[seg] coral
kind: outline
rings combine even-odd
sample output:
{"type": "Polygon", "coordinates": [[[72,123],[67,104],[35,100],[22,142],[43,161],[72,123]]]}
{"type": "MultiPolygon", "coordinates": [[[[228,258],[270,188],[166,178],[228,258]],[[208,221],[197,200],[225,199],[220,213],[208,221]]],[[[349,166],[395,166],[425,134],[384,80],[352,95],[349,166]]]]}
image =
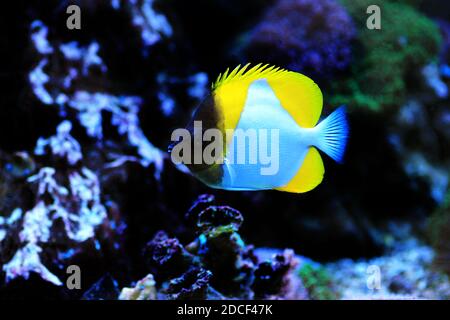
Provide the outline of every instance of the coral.
{"type": "Polygon", "coordinates": [[[339,296],[334,285],[331,277],[328,273],[327,269],[320,265],[315,264],[310,262],[304,262],[299,271],[299,276],[300,276],[305,287],[308,291],[309,297],[316,300],[336,300],[339,296]]]}
{"type": "Polygon", "coordinates": [[[265,298],[263,299],[273,298],[278,296],[288,299],[292,299],[298,296],[292,283],[295,278],[291,276],[298,264],[298,259],[294,257],[294,252],[291,250],[286,250],[281,254],[274,255],[272,260],[260,262],[254,272],[254,280],[251,286],[256,299],[265,298]]]}
{"type": "MultiPolygon", "coordinates": [[[[0,118],[0,299],[75,299],[100,300],[125,299],[269,299],[390,298],[448,298],[449,282],[436,268],[448,269],[448,201],[442,204],[432,228],[433,247],[418,242],[398,243],[399,228],[386,235],[378,230],[394,217],[422,218],[444,199],[449,185],[449,131],[448,89],[450,74],[448,63],[449,27],[445,21],[438,21],[445,42],[437,61],[439,41],[434,24],[422,15],[432,10],[418,5],[419,0],[381,1],[383,30],[365,30],[366,1],[313,0],[123,0],[77,1],[82,10],[82,30],[66,30],[67,13],[59,1],[15,1],[18,10],[9,10],[8,32],[2,40],[5,56],[0,82],[3,92],[0,118]],[[283,193],[214,191],[214,196],[205,193],[209,189],[184,172],[182,167],[171,165],[166,151],[172,129],[184,126],[196,105],[209,91],[208,81],[228,66],[249,59],[278,65],[308,74],[319,84],[325,96],[325,113],[330,100],[352,103],[349,114],[353,132],[346,163],[338,167],[324,159],[328,175],[319,189],[299,197],[283,193]],[[82,271],[82,290],[69,290],[64,284],[68,265],[78,265],[82,271]],[[367,267],[378,264],[383,274],[380,292],[366,290],[367,267]],[[356,259],[323,265],[296,254],[287,247],[319,260],[332,260],[348,256],[356,259]],[[366,109],[393,111],[375,114],[366,109]],[[186,214],[182,215],[195,198],[201,194],[186,214]]],[[[437,14],[445,19],[443,10],[437,14]]]]}
{"type": "MultiPolygon", "coordinates": [[[[100,199],[100,188],[98,178],[95,173],[85,167],[76,168],[72,167],[79,162],[82,157],[79,144],[70,134],[71,124],[65,120],[58,128],[56,136],[45,139],[39,139],[35,151],[37,155],[45,156],[54,155],[61,158],[69,168],[63,175],[67,174],[67,181],[61,181],[61,172],[51,167],[42,167],[33,175],[27,178],[27,182],[35,186],[35,205],[30,209],[16,208],[6,221],[6,225],[17,227],[20,246],[12,257],[3,264],[3,270],[6,274],[6,282],[10,281],[18,277],[28,278],[31,272],[37,273],[44,279],[56,285],[62,285],[60,279],[45,267],[41,259],[43,248],[50,243],[62,245],[66,242],[65,237],[76,243],[81,243],[94,237],[95,228],[99,226],[106,217],[106,210],[100,199]],[[51,232],[57,221],[61,221],[65,235],[51,232]],[[15,225],[14,221],[21,221],[15,225]]],[[[13,236],[13,232],[9,230],[8,235],[13,236]]],[[[6,237],[5,232],[2,239],[6,237]]]]}
{"type": "Polygon", "coordinates": [[[156,291],[154,278],[153,278],[152,274],[148,274],[147,276],[140,280],[136,283],[135,287],[131,288],[123,288],[118,298],[120,300],[155,300],[157,292],[156,291]]]}
{"type": "MultiPolygon", "coordinates": [[[[197,247],[197,252],[201,257],[203,263],[207,269],[212,271],[214,276],[211,281],[214,288],[225,294],[234,294],[246,291],[252,280],[252,275],[256,262],[256,258],[253,254],[251,246],[247,246],[241,238],[238,231],[243,221],[243,218],[240,212],[227,206],[218,206],[211,204],[197,214],[196,226],[199,236],[195,242],[197,247]]],[[[197,206],[201,204],[205,198],[212,202],[215,200],[202,195],[197,202],[197,206]]],[[[191,248],[196,247],[191,244],[191,248]]]]}
{"type": "MultiPolygon", "coordinates": [[[[43,279],[60,287],[63,284],[60,279],[56,276],[43,265],[40,256],[42,248],[35,243],[30,242],[25,245],[19,250],[16,253],[10,261],[3,265],[3,270],[6,274],[6,282],[14,279],[17,277],[29,278],[31,273],[33,272],[39,275],[43,279]]],[[[48,223],[45,227],[49,227],[48,223]]],[[[49,239],[41,239],[46,241],[49,239]]]]}
{"type": "Polygon", "coordinates": [[[57,134],[53,136],[48,139],[42,138],[42,137],[38,139],[37,144],[34,151],[35,155],[42,156],[48,154],[57,158],[63,159],[67,159],[68,164],[72,166],[76,164],[82,159],[82,155],[81,148],[79,144],[70,134],[72,128],[72,124],[66,120],[61,123],[57,128],[57,134]],[[48,148],[50,150],[45,150],[48,148]]]}
{"type": "Polygon", "coordinates": [[[190,266],[195,264],[195,257],[188,252],[179,241],[177,238],[169,238],[165,232],[159,231],[151,241],[146,244],[143,251],[143,255],[146,260],[146,267],[155,275],[157,280],[159,281],[180,276],[189,269],[190,266]]]}
{"type": "Polygon", "coordinates": [[[427,85],[434,90],[436,96],[442,99],[447,97],[448,95],[448,88],[444,81],[441,79],[439,67],[434,63],[426,65],[422,70],[422,73],[427,85]]]}
{"type": "MultiPolygon", "coordinates": [[[[298,293],[302,282],[295,275],[294,270],[298,262],[291,250],[287,250],[283,253],[274,255],[271,259],[259,262],[257,256],[253,254],[253,247],[245,244],[238,233],[243,220],[241,213],[231,207],[215,205],[214,196],[203,194],[197,199],[186,215],[187,220],[196,225],[198,236],[194,241],[184,246],[175,238],[171,238],[165,233],[161,231],[145,246],[143,253],[146,260],[146,270],[151,272],[156,282],[157,294],[158,299],[222,299],[226,297],[248,298],[288,298],[297,299],[303,296],[298,293]]],[[[123,289],[122,294],[129,294],[131,289],[123,289]]],[[[137,284],[136,288],[142,287],[137,284]]]]}
{"type": "Polygon", "coordinates": [[[16,222],[21,218],[23,213],[21,208],[16,208],[10,215],[9,217],[0,217],[0,242],[6,238],[7,232],[7,228],[12,225],[16,222]]]}
{"type": "Polygon", "coordinates": [[[200,233],[206,234],[213,237],[216,233],[221,231],[216,229],[222,226],[226,226],[233,231],[238,231],[243,221],[243,218],[240,212],[230,207],[226,206],[208,206],[205,210],[201,211],[198,215],[197,227],[200,233]]]}
{"type": "Polygon", "coordinates": [[[352,66],[350,75],[342,81],[334,81],[332,93],[330,97],[330,104],[335,105],[345,104],[353,108],[363,108],[375,111],[380,111],[398,106],[403,102],[408,85],[406,81],[407,77],[416,73],[438,56],[441,43],[441,37],[436,24],[408,4],[391,1],[349,0],[341,0],[359,27],[358,34],[358,40],[361,47],[360,58],[352,66]],[[379,5],[382,12],[382,23],[381,30],[369,30],[366,26],[366,17],[364,13],[369,5],[379,5]]]}
{"type": "Polygon", "coordinates": [[[161,292],[167,295],[165,299],[174,300],[191,300],[206,299],[209,297],[208,292],[210,290],[209,283],[212,276],[211,272],[200,268],[192,267],[185,273],[181,277],[170,280],[168,283],[167,282],[161,290],[161,292]]]}
{"type": "Polygon", "coordinates": [[[133,288],[123,288],[118,298],[120,300],[154,300],[158,299],[171,300],[195,300],[212,298],[219,299],[223,298],[221,295],[209,286],[209,281],[212,275],[212,272],[196,267],[191,267],[179,277],[171,279],[168,281],[164,282],[159,290],[156,289],[156,283],[152,274],[149,274],[145,277],[137,282],[133,288]]]}
{"type": "Polygon", "coordinates": [[[119,10],[123,5],[132,17],[132,21],[133,25],[140,29],[142,40],[146,47],[150,47],[161,40],[164,37],[172,37],[173,31],[165,15],[155,11],[154,6],[155,0],[146,0],[126,1],[114,0],[110,3],[114,9],[119,10]]]}
{"type": "Polygon", "coordinates": [[[244,52],[248,61],[264,61],[285,67],[295,71],[299,71],[314,78],[328,78],[337,72],[345,70],[350,65],[352,54],[351,43],[355,35],[355,29],[352,20],[343,7],[336,0],[278,0],[266,13],[262,18],[261,22],[243,38],[244,43],[244,52]]]}
{"type": "Polygon", "coordinates": [[[136,149],[137,156],[120,156],[112,161],[111,166],[117,166],[127,161],[136,161],[147,167],[153,164],[155,168],[155,178],[159,178],[163,168],[164,154],[148,140],[141,129],[138,114],[142,99],[136,96],[122,95],[114,95],[104,92],[89,92],[85,90],[73,88],[75,82],[79,83],[85,78],[90,78],[92,69],[97,69],[103,78],[107,68],[102,59],[98,54],[99,44],[94,41],[84,48],[75,42],[62,43],[56,50],[47,39],[48,28],[40,21],[36,20],[32,24],[32,37],[35,47],[42,56],[41,60],[29,75],[29,80],[32,86],[34,93],[42,103],[49,105],[55,104],[59,106],[61,115],[66,115],[68,107],[75,111],[77,118],[90,137],[103,141],[104,137],[103,128],[104,124],[103,120],[106,114],[110,115],[111,125],[116,128],[118,134],[125,137],[128,144],[136,149]],[[51,94],[47,87],[50,77],[44,70],[51,66],[59,57],[64,57],[67,62],[66,73],[61,72],[57,77],[53,75],[51,83],[53,89],[51,94]],[[43,51],[42,47],[48,48],[43,51]]]}
{"type": "Polygon", "coordinates": [[[160,108],[164,115],[167,117],[173,116],[177,107],[179,107],[171,92],[171,88],[185,84],[187,87],[187,93],[189,97],[196,101],[201,101],[208,93],[207,89],[208,87],[208,78],[206,74],[202,72],[197,73],[190,76],[186,79],[181,78],[170,75],[164,72],[160,72],[157,77],[157,81],[161,88],[158,93],[158,98],[160,102],[160,108]]]}
{"type": "Polygon", "coordinates": [[[404,224],[392,224],[387,231],[387,235],[397,237],[390,248],[383,256],[374,258],[355,261],[349,259],[345,259],[323,265],[330,276],[342,299],[448,299],[450,295],[450,281],[446,275],[432,268],[434,253],[432,248],[412,236],[411,225],[404,224]],[[380,276],[380,283],[372,282],[372,286],[368,286],[369,280],[376,280],[378,271],[380,276]]]}
{"type": "MultiPolygon", "coordinates": [[[[58,285],[54,293],[77,297],[81,292],[68,292],[62,285],[65,265],[73,263],[90,270],[83,275],[83,286],[90,286],[108,271],[119,281],[128,281],[128,273],[118,273],[130,267],[128,255],[138,254],[136,250],[120,251],[135,241],[140,248],[143,244],[131,236],[130,244],[121,237],[127,232],[129,221],[134,234],[148,234],[134,231],[139,227],[151,232],[163,227],[159,221],[174,221],[173,207],[162,205],[161,197],[168,197],[172,192],[166,185],[174,189],[172,181],[185,176],[172,167],[167,169],[166,165],[168,158],[164,150],[168,137],[167,128],[174,123],[161,123],[161,119],[179,116],[206,93],[208,76],[190,64],[183,68],[174,65],[169,52],[179,57],[180,51],[174,50],[177,42],[171,39],[175,30],[155,0],[122,1],[83,2],[83,24],[90,25],[80,33],[67,34],[50,12],[58,12],[62,9],[53,3],[29,4],[29,17],[21,22],[24,31],[21,40],[27,49],[22,64],[20,85],[26,101],[16,100],[10,110],[23,109],[24,116],[2,131],[25,137],[23,144],[9,143],[9,150],[4,150],[4,142],[0,147],[0,160],[2,167],[0,174],[0,266],[0,296],[8,296],[15,286],[33,287],[58,285]],[[151,223],[133,223],[145,216],[151,223]],[[155,127],[162,131],[154,134],[155,127]],[[141,198],[138,193],[149,195],[141,198]]],[[[96,292],[95,284],[92,289],[91,296],[96,292]]]]}
{"type": "Polygon", "coordinates": [[[120,157],[114,160],[109,166],[116,166],[121,164],[125,161],[136,161],[140,163],[144,166],[155,165],[155,178],[159,179],[163,166],[164,154],[150,143],[140,127],[137,115],[141,101],[138,97],[126,96],[113,96],[108,94],[98,93],[91,94],[83,91],[76,92],[68,104],[73,108],[77,110],[80,122],[86,129],[89,135],[101,140],[103,138],[102,125],[102,113],[105,111],[111,113],[111,124],[116,127],[119,134],[126,137],[130,145],[136,148],[137,153],[140,157],[120,157]]]}
{"type": "Polygon", "coordinates": [[[399,108],[397,113],[394,118],[394,124],[390,130],[388,138],[402,162],[404,170],[409,177],[413,179],[419,179],[425,182],[429,187],[427,191],[435,202],[439,205],[444,200],[446,191],[448,187],[450,179],[450,174],[448,167],[450,164],[447,154],[447,145],[450,140],[445,128],[445,115],[443,119],[442,116],[449,111],[445,103],[436,108],[432,106],[441,102],[435,101],[436,97],[429,103],[425,104],[417,99],[409,99],[399,108]]]}

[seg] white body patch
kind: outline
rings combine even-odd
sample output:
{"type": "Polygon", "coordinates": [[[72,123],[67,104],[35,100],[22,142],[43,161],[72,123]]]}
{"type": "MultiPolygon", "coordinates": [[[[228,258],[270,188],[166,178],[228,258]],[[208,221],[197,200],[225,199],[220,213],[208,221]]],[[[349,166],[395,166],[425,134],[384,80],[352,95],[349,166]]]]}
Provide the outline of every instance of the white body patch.
{"type": "Polygon", "coordinates": [[[310,145],[314,144],[315,136],[315,129],[302,129],[282,106],[268,82],[264,78],[254,82],[249,86],[247,99],[228,150],[225,160],[233,159],[233,161],[223,164],[224,174],[221,187],[231,190],[250,190],[271,189],[284,186],[293,178],[300,168],[310,145]],[[271,144],[278,143],[280,152],[270,157],[278,160],[278,169],[276,173],[269,175],[263,175],[261,170],[270,166],[260,162],[259,146],[260,134],[258,134],[258,144],[256,150],[251,151],[257,153],[257,163],[249,163],[249,142],[244,143],[247,154],[245,163],[237,163],[238,155],[237,134],[238,128],[242,132],[252,131],[261,132],[260,129],[266,130],[268,143],[267,150],[269,156],[273,148],[271,144]],[[279,130],[279,141],[271,141],[271,130],[279,130]]]}

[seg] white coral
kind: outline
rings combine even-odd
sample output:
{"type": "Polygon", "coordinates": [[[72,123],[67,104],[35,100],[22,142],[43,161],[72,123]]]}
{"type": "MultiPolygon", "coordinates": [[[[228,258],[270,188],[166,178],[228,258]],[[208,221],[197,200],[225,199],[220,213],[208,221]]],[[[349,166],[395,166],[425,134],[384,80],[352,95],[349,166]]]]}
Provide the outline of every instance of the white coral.
{"type": "Polygon", "coordinates": [[[140,280],[136,283],[135,287],[131,288],[123,288],[119,296],[119,300],[155,300],[157,297],[157,293],[155,288],[155,284],[154,278],[152,274],[148,274],[147,276],[140,280]]]}
{"type": "Polygon", "coordinates": [[[38,139],[37,144],[34,151],[36,155],[44,155],[46,152],[45,148],[49,147],[53,155],[58,156],[62,158],[66,158],[69,164],[73,165],[82,159],[82,154],[80,145],[70,134],[72,126],[71,122],[65,119],[57,128],[57,134],[47,139],[43,138],[42,137],[38,139]]]}
{"type": "Polygon", "coordinates": [[[6,281],[9,281],[19,276],[23,277],[28,280],[31,272],[34,272],[40,275],[43,279],[52,283],[59,286],[63,283],[52,273],[43,265],[40,259],[40,253],[43,249],[36,244],[29,243],[18,250],[11,260],[3,266],[3,270],[6,274],[6,281]]]}
{"type": "MultiPolygon", "coordinates": [[[[56,285],[62,285],[61,281],[43,265],[40,256],[42,245],[51,241],[52,237],[51,231],[56,219],[60,219],[63,223],[67,237],[76,242],[82,242],[94,237],[95,228],[103,222],[107,215],[106,209],[101,202],[101,190],[97,175],[87,168],[83,167],[79,171],[73,170],[69,172],[67,186],[61,184],[57,179],[57,173],[55,169],[50,167],[43,167],[34,175],[28,178],[28,182],[37,184],[36,204],[33,208],[25,213],[23,219],[19,233],[19,239],[23,246],[17,251],[12,259],[3,266],[7,282],[19,276],[27,278],[31,272],[36,272],[44,279],[56,285]]],[[[49,150],[44,146],[50,146],[50,152],[67,158],[70,163],[74,153],[78,154],[75,160],[81,158],[81,151],[78,142],[69,135],[71,125],[67,120],[59,126],[56,135],[47,139],[41,139],[36,150],[40,154],[44,154],[49,150]]],[[[4,217],[0,223],[0,228],[7,223],[11,224],[19,220],[21,216],[21,209],[16,209],[6,221],[4,217]]]]}

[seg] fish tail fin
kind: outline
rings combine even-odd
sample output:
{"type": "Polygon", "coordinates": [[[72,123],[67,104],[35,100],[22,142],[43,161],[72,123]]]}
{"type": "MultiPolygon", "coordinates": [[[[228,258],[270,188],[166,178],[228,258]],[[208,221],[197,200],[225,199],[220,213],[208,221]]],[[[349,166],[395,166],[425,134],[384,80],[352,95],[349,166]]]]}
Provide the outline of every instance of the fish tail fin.
{"type": "Polygon", "coordinates": [[[321,122],[317,125],[316,129],[318,132],[317,143],[317,147],[333,159],[339,163],[342,163],[348,138],[349,128],[347,118],[345,111],[345,105],[337,109],[321,122]]]}

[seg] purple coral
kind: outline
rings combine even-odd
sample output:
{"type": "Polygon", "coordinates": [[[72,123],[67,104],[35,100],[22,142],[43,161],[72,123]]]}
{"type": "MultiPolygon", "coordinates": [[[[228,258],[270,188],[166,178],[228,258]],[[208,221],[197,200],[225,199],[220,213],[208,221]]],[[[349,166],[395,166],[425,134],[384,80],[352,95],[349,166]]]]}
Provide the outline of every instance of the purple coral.
{"type": "Polygon", "coordinates": [[[336,0],[278,0],[274,6],[267,11],[262,20],[250,33],[247,46],[244,50],[249,59],[253,61],[262,61],[277,64],[295,71],[300,71],[309,75],[323,78],[331,75],[335,72],[345,69],[351,61],[351,43],[355,35],[355,29],[352,20],[344,8],[336,0]]]}
{"type": "Polygon", "coordinates": [[[195,267],[193,267],[180,277],[173,279],[167,283],[166,287],[162,291],[166,294],[168,299],[185,300],[202,299],[206,299],[209,288],[209,284],[212,274],[210,271],[195,267]]]}
{"type": "Polygon", "coordinates": [[[163,279],[165,280],[170,278],[179,276],[189,268],[193,264],[195,264],[194,256],[187,252],[178,239],[169,237],[164,231],[159,231],[151,241],[147,243],[143,251],[144,258],[146,259],[146,265],[155,276],[157,280],[163,279]]]}

